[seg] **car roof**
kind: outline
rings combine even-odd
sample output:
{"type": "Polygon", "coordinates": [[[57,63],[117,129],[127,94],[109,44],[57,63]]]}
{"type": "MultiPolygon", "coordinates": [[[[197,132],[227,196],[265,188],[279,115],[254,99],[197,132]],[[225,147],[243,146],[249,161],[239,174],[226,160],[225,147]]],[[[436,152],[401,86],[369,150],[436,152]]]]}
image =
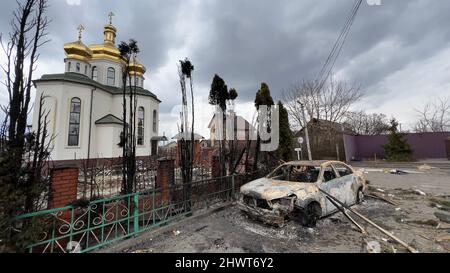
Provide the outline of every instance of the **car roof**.
{"type": "Polygon", "coordinates": [[[333,163],[339,163],[346,164],[343,162],[338,161],[322,160],[315,160],[311,161],[291,161],[284,164],[284,165],[303,166],[320,167],[323,165],[327,165],[333,163]]]}

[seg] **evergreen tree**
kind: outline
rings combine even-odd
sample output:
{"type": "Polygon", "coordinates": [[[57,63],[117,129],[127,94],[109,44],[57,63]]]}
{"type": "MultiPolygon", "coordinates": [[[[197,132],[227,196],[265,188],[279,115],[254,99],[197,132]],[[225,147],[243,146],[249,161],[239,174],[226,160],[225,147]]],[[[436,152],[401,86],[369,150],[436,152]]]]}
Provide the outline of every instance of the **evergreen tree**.
{"type": "Polygon", "coordinates": [[[234,100],[238,97],[238,94],[236,90],[237,89],[231,88],[229,92],[229,100],[235,101],[234,100]]]}
{"type": "Polygon", "coordinates": [[[256,94],[255,102],[255,106],[259,111],[259,106],[263,105],[270,106],[274,105],[274,101],[272,97],[271,98],[270,90],[267,84],[262,82],[261,87],[256,94]]]}
{"type": "Polygon", "coordinates": [[[382,146],[385,151],[386,157],[388,161],[395,161],[399,162],[404,161],[414,161],[413,151],[405,138],[405,134],[398,132],[398,122],[393,118],[390,123],[391,123],[389,130],[388,144],[382,146]]]}
{"type": "MultiPolygon", "coordinates": [[[[261,88],[257,91],[254,103],[257,110],[259,110],[260,106],[266,106],[270,107],[270,106],[274,105],[274,101],[272,97],[271,98],[270,90],[267,84],[263,82],[262,84],[261,82],[261,88]]],[[[262,126],[263,128],[267,128],[267,132],[270,132],[270,116],[270,112],[268,112],[269,115],[268,115],[266,120],[259,120],[259,116],[258,119],[259,129],[258,129],[257,140],[255,148],[255,153],[253,169],[255,172],[257,169],[257,164],[258,164],[260,148],[261,140],[259,133],[259,130],[262,126]]],[[[267,161],[267,158],[264,159],[267,161]]]]}
{"type": "MultiPolygon", "coordinates": [[[[229,99],[229,95],[228,88],[223,79],[216,74],[215,74],[212,82],[209,97],[209,104],[219,106],[222,111],[221,117],[217,117],[225,121],[225,114],[227,106],[227,100],[229,99]]],[[[225,149],[224,145],[223,140],[219,140],[219,159],[221,168],[220,172],[222,177],[226,175],[225,160],[225,149]]],[[[222,131],[221,134],[224,138],[224,131],[222,131]]]]}
{"type": "Polygon", "coordinates": [[[216,105],[220,107],[225,114],[226,106],[226,102],[229,98],[228,88],[223,79],[216,74],[215,75],[212,82],[210,91],[209,96],[209,103],[212,105],[216,105]]]}
{"type": "Polygon", "coordinates": [[[293,134],[290,128],[289,122],[288,113],[281,101],[278,102],[279,112],[279,147],[277,151],[278,156],[285,161],[289,161],[292,160],[293,142],[293,134]]]}

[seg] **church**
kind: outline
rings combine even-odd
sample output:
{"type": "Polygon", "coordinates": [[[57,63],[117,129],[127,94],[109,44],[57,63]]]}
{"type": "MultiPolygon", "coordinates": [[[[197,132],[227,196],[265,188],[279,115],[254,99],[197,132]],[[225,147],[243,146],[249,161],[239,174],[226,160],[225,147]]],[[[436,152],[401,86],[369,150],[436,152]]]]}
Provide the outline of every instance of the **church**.
{"type": "MultiPolygon", "coordinates": [[[[47,74],[34,81],[36,92],[33,120],[33,131],[38,128],[39,99],[41,95],[45,96],[43,109],[49,111],[47,128],[49,135],[53,136],[51,146],[51,161],[62,161],[101,158],[116,158],[122,156],[122,149],[119,145],[123,124],[123,89],[122,72],[126,65],[116,44],[117,29],[112,24],[113,13],[109,13],[109,24],[104,26],[104,43],[87,46],[82,41],[83,25],[78,28],[79,33],[78,40],[64,45],[65,57],[65,72],[60,74],[47,74]]],[[[158,136],[159,118],[159,106],[161,102],[155,94],[144,88],[146,68],[136,58],[129,66],[129,71],[132,76],[130,81],[126,81],[127,86],[136,86],[137,101],[136,114],[136,157],[145,157],[156,155],[159,141],[164,138],[158,136]]],[[[131,111],[127,102],[127,115],[131,111]]],[[[131,92],[129,87],[126,92],[131,92]]],[[[128,116],[125,121],[129,120],[128,116]]]]}

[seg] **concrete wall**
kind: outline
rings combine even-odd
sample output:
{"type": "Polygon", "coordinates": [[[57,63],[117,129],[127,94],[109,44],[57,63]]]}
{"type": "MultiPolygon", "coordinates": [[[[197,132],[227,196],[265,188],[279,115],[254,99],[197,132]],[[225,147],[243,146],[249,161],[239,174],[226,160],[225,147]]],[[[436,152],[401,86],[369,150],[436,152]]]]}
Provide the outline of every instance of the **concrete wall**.
{"type": "MultiPolygon", "coordinates": [[[[438,159],[447,158],[445,140],[450,137],[450,132],[446,132],[444,133],[412,133],[406,134],[406,138],[411,147],[414,151],[414,154],[417,159],[438,159]]],[[[354,136],[344,135],[345,148],[347,161],[351,160],[353,156],[355,159],[374,159],[376,154],[377,159],[384,158],[385,156],[384,150],[381,146],[388,143],[388,135],[366,136],[363,135],[359,136],[354,136]]]]}

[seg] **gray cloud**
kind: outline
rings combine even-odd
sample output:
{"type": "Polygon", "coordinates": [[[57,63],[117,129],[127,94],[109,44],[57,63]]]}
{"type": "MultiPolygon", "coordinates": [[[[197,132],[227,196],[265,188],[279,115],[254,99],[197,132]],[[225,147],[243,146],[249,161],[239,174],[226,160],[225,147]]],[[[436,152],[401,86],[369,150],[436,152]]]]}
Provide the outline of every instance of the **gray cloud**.
{"type": "MultiPolygon", "coordinates": [[[[88,44],[102,42],[102,29],[107,20],[106,14],[111,10],[116,14],[114,22],[119,32],[118,40],[137,39],[142,51],[140,59],[148,68],[147,83],[162,100],[161,111],[166,114],[180,101],[177,77],[176,60],[189,56],[195,65],[195,81],[197,94],[206,98],[214,72],[224,78],[228,86],[238,89],[240,102],[252,101],[261,82],[267,82],[275,98],[281,99],[281,90],[304,78],[312,77],[318,73],[347,17],[353,1],[314,0],[296,1],[290,0],[272,1],[268,0],[192,1],[172,0],[130,1],[108,0],[82,0],[81,6],[69,6],[63,0],[51,0],[49,14],[53,21],[50,31],[52,42],[42,50],[42,62],[60,60],[62,69],[63,52],[62,47],[63,43],[76,40],[76,26],[82,22],[87,29],[83,40],[88,44]],[[162,85],[153,78],[157,73],[159,78],[173,79],[173,83],[162,85]],[[170,56],[171,52],[179,53],[180,56],[170,56]]],[[[382,84],[389,76],[401,71],[409,65],[430,59],[450,47],[449,11],[450,1],[402,0],[383,0],[381,6],[368,6],[365,2],[361,7],[344,49],[335,67],[335,72],[345,75],[347,81],[360,83],[369,96],[387,99],[389,92],[396,91],[382,84]]],[[[11,12],[15,5],[14,1],[2,1],[0,12],[0,32],[7,32],[11,12]]],[[[384,101],[377,101],[378,106],[384,101]]]]}

